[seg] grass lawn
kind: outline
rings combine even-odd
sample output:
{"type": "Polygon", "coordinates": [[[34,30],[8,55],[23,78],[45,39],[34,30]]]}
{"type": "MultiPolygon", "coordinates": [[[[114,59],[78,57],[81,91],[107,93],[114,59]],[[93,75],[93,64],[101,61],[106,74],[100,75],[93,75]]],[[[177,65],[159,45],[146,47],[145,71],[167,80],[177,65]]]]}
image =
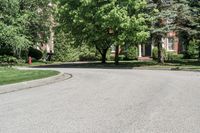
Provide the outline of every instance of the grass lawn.
{"type": "Polygon", "coordinates": [[[56,71],[46,70],[19,70],[12,68],[0,67],[0,85],[2,85],[14,83],[25,81],[33,80],[38,79],[44,78],[52,76],[59,74],[60,73],[56,71]]]}

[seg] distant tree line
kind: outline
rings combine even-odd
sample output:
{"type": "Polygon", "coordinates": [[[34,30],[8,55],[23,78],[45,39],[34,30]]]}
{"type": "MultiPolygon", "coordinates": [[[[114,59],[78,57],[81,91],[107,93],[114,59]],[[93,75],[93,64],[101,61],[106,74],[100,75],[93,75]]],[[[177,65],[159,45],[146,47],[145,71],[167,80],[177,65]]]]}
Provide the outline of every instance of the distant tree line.
{"type": "Polygon", "coordinates": [[[102,0],[50,0],[1,0],[0,7],[0,56],[7,55],[13,56],[17,58],[27,58],[30,48],[34,48],[42,44],[47,42],[52,31],[50,16],[54,17],[56,25],[53,29],[55,33],[55,51],[54,60],[67,61],[72,61],[87,57],[89,59],[94,60],[92,58],[93,54],[105,64],[108,57],[109,50],[111,46],[115,46],[115,63],[119,64],[119,52],[120,46],[123,47],[130,46],[134,47],[132,51],[136,51],[135,47],[146,42],[150,38],[154,39],[158,50],[157,52],[158,62],[164,63],[164,55],[162,45],[162,39],[169,31],[175,31],[185,44],[186,48],[185,58],[189,58],[191,54],[196,54],[192,49],[194,44],[199,58],[200,60],[200,4],[199,0],[102,0]],[[174,20],[171,22],[166,24],[162,24],[162,20],[174,20]],[[49,4],[56,5],[53,9],[49,4]]]}

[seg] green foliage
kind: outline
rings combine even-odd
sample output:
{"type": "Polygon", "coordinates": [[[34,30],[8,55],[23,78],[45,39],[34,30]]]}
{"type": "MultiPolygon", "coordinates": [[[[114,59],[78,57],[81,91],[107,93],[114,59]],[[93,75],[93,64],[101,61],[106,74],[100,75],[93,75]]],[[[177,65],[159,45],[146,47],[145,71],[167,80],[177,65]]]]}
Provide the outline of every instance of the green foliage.
{"type": "Polygon", "coordinates": [[[55,46],[54,50],[55,50],[53,57],[54,62],[55,61],[59,61],[63,62],[68,61],[75,61],[79,60],[79,54],[80,54],[79,52],[80,50],[72,45],[73,41],[71,35],[69,34],[64,33],[62,30],[58,29],[57,28],[55,39],[55,46]]]}
{"type": "Polygon", "coordinates": [[[80,50],[79,59],[81,61],[95,61],[100,60],[100,56],[99,58],[98,53],[95,48],[94,48],[87,46],[82,46],[80,50]]]}
{"type": "Polygon", "coordinates": [[[4,45],[0,45],[0,55],[8,55],[13,56],[13,54],[12,47],[11,47],[7,45],[2,46],[4,45]]]}
{"type": "Polygon", "coordinates": [[[152,51],[152,56],[154,60],[158,59],[158,48],[154,47],[152,51]]]}
{"type": "Polygon", "coordinates": [[[68,62],[75,61],[83,61],[96,60],[100,59],[96,56],[96,49],[86,45],[77,46],[72,44],[74,44],[73,36],[72,38],[71,34],[63,32],[63,31],[58,28],[56,33],[55,42],[55,53],[53,57],[53,60],[58,61],[66,62],[67,60],[68,62]]]}
{"type": "Polygon", "coordinates": [[[82,61],[97,61],[100,59],[96,57],[95,53],[90,53],[88,54],[82,54],[79,56],[79,60],[82,61]]]}
{"type": "Polygon", "coordinates": [[[127,56],[126,58],[129,60],[134,60],[138,58],[138,48],[135,46],[130,46],[127,50],[127,54],[126,52],[127,56]]]}
{"type": "Polygon", "coordinates": [[[31,47],[30,49],[29,47],[29,51],[28,56],[29,56],[36,59],[36,60],[40,60],[43,56],[43,55],[42,51],[39,50],[31,47]]]}
{"type": "Polygon", "coordinates": [[[18,64],[19,63],[17,58],[16,57],[4,55],[5,56],[0,56],[0,64],[6,64],[11,65],[18,64]]]}
{"type": "Polygon", "coordinates": [[[183,56],[183,54],[178,54],[174,52],[167,52],[166,55],[165,60],[170,61],[174,61],[178,60],[183,59],[184,54],[183,56]]]}
{"type": "Polygon", "coordinates": [[[96,48],[102,56],[102,60],[107,52],[111,45],[122,45],[126,42],[132,42],[139,43],[145,41],[149,36],[148,28],[147,23],[147,16],[144,11],[146,7],[146,1],[144,0],[125,1],[117,0],[104,1],[90,0],[86,0],[76,1],[72,0],[62,1],[58,0],[58,21],[63,29],[68,32],[72,33],[72,34],[75,39],[75,45],[81,45],[86,44],[96,48]]]}
{"type": "MultiPolygon", "coordinates": [[[[154,47],[152,51],[152,56],[154,60],[157,60],[158,58],[158,48],[156,47],[154,47]]],[[[167,58],[167,54],[166,49],[162,48],[162,54],[165,60],[167,58]]]]}
{"type": "Polygon", "coordinates": [[[53,56],[53,60],[56,61],[66,62],[66,61],[70,62],[74,61],[78,61],[79,59],[79,52],[78,48],[75,48],[69,45],[62,45],[64,46],[55,45],[55,52],[53,56]]]}
{"type": "Polygon", "coordinates": [[[198,58],[199,50],[199,41],[198,41],[194,39],[190,41],[188,46],[187,53],[189,56],[189,58],[194,59],[198,58]]]}
{"type": "MultiPolygon", "coordinates": [[[[164,48],[162,51],[164,58],[165,61],[174,61],[178,60],[183,59],[184,54],[183,56],[183,54],[178,54],[174,52],[169,52],[171,51],[167,52],[164,48]]],[[[158,59],[158,49],[159,48],[155,47],[152,52],[153,52],[152,55],[153,59],[156,60],[158,59]]]]}
{"type": "MultiPolygon", "coordinates": [[[[45,41],[44,37],[39,36],[40,33],[43,33],[43,35],[47,35],[48,29],[48,20],[50,8],[48,6],[49,0],[8,0],[1,0],[0,5],[0,47],[7,47],[11,48],[11,53],[15,56],[19,57],[21,56],[21,52],[22,50],[26,50],[32,45],[37,45],[37,43],[43,42],[45,41]]],[[[10,55],[10,52],[6,53],[3,53],[10,55]]]]}
{"type": "MultiPolygon", "coordinates": [[[[162,38],[165,37],[166,37],[167,33],[171,32],[175,32],[179,34],[179,36],[181,32],[183,32],[189,35],[192,33],[192,29],[191,26],[193,22],[191,21],[192,15],[191,9],[189,5],[190,4],[190,0],[176,0],[170,1],[169,0],[170,4],[166,4],[166,2],[162,0],[153,0],[155,6],[151,6],[153,7],[152,10],[151,15],[153,15],[154,24],[152,26],[152,32],[154,39],[159,47],[159,49],[162,49],[162,38]]],[[[161,56],[164,54],[160,53],[162,54],[157,57],[161,57],[160,58],[158,61],[163,63],[163,59],[165,59],[161,56]]],[[[160,54],[159,51],[158,54],[160,54]]]]}

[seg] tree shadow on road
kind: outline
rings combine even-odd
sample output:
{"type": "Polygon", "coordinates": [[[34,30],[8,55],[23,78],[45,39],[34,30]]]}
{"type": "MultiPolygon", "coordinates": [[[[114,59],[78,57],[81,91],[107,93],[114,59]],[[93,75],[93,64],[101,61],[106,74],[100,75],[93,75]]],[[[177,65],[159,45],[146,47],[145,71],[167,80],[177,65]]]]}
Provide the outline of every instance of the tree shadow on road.
{"type": "Polygon", "coordinates": [[[152,66],[157,65],[157,63],[152,61],[150,62],[143,62],[136,61],[132,62],[121,62],[117,65],[116,66],[113,62],[109,62],[105,64],[103,64],[99,62],[77,62],[69,63],[55,64],[47,65],[35,66],[32,68],[84,68],[88,69],[86,68],[95,69],[132,69],[138,67],[148,66],[152,66]]]}

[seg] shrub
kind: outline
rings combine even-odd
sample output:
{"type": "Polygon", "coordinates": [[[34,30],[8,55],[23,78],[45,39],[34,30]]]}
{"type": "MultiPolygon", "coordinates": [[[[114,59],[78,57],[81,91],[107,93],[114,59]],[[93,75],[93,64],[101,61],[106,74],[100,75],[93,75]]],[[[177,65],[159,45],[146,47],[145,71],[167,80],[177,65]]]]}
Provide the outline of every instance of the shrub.
{"type": "Polygon", "coordinates": [[[60,43],[57,42],[55,45],[55,50],[53,58],[54,61],[59,61],[63,62],[67,61],[71,62],[72,61],[78,61],[79,59],[80,52],[79,48],[72,47],[71,45],[66,42],[60,43]]]}
{"type": "Polygon", "coordinates": [[[138,48],[136,46],[132,46],[128,48],[126,52],[127,52],[126,55],[126,59],[131,60],[137,59],[138,57],[138,48]]]}
{"type": "Polygon", "coordinates": [[[0,45],[0,55],[6,55],[13,56],[14,54],[13,55],[13,50],[11,46],[7,46],[6,44],[6,46],[0,45]]]}
{"type": "MultiPolygon", "coordinates": [[[[158,48],[156,47],[154,47],[152,51],[152,58],[155,60],[159,59],[158,58],[158,48]]],[[[167,53],[166,49],[163,48],[162,51],[165,61],[167,58],[167,53]]]]}
{"type": "Polygon", "coordinates": [[[167,55],[166,60],[171,61],[172,59],[173,61],[176,55],[176,53],[172,52],[167,52],[167,55]]]}
{"type": "Polygon", "coordinates": [[[18,64],[18,59],[16,57],[4,55],[5,56],[0,56],[0,64],[18,64]]]}
{"type": "Polygon", "coordinates": [[[199,48],[198,50],[199,45],[198,47],[198,41],[194,39],[193,40],[189,42],[187,53],[189,58],[194,59],[198,58],[199,48]]]}
{"type": "Polygon", "coordinates": [[[91,54],[82,54],[79,56],[79,60],[82,61],[95,61],[99,59],[94,55],[96,54],[93,53],[91,54]]]}
{"type": "Polygon", "coordinates": [[[154,48],[153,48],[152,52],[152,56],[154,60],[158,59],[158,48],[156,47],[154,48]]]}
{"type": "Polygon", "coordinates": [[[70,38],[74,38],[68,33],[66,33],[62,31],[62,30],[58,28],[56,31],[55,42],[54,54],[52,58],[52,60],[57,61],[65,62],[67,61],[69,62],[74,61],[78,61],[79,59],[80,52],[80,48],[74,46],[74,41],[70,38]]]}
{"type": "Polygon", "coordinates": [[[28,57],[29,56],[30,56],[36,59],[36,60],[40,60],[43,56],[43,55],[42,51],[39,50],[34,48],[30,48],[29,51],[28,57]]]}

